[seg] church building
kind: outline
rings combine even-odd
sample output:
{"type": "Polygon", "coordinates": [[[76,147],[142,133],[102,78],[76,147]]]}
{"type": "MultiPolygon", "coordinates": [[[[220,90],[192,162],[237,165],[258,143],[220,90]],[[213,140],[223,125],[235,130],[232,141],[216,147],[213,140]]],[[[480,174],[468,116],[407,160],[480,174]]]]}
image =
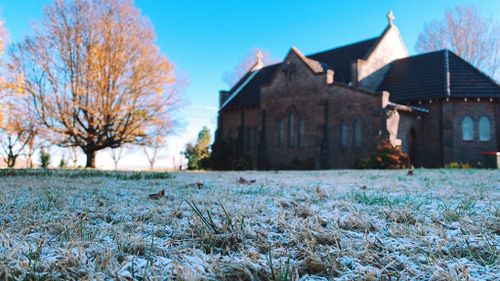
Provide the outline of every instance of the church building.
{"type": "Polygon", "coordinates": [[[388,24],[379,37],[305,56],[297,47],[292,47],[281,63],[266,66],[262,62],[262,55],[258,53],[256,64],[228,91],[220,91],[220,103],[216,140],[223,141],[232,147],[234,162],[241,158],[248,159],[254,169],[324,169],[351,168],[357,160],[371,156],[382,139],[389,139],[393,145],[401,145],[415,167],[440,167],[453,162],[468,163],[474,166],[483,166],[483,153],[500,151],[500,85],[472,65],[449,50],[442,50],[418,55],[410,56],[398,29],[394,24],[394,17],[391,11],[388,15],[388,24]]]}

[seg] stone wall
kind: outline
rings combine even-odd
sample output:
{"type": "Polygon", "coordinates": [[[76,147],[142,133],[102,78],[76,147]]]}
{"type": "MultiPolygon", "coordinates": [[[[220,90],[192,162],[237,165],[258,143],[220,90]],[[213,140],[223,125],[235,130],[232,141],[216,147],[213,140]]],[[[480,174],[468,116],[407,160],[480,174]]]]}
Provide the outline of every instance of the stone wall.
{"type": "Polygon", "coordinates": [[[357,80],[361,88],[367,89],[372,91],[376,90],[382,81],[386,73],[389,69],[389,63],[397,59],[403,58],[408,56],[407,48],[402,40],[398,30],[395,26],[391,25],[384,32],[383,36],[369,56],[366,60],[359,60],[357,63],[357,73],[358,75],[357,80]]]}

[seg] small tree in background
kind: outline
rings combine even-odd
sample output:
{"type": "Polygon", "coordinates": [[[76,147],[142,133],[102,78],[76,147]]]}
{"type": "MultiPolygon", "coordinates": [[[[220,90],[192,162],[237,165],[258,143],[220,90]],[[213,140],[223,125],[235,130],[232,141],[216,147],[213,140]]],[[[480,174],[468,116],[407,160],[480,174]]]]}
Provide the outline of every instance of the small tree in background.
{"type": "Polygon", "coordinates": [[[61,157],[61,159],[59,163],[59,168],[62,169],[67,169],[68,167],[65,156],[64,152],[61,157]]]}
{"type": "Polygon", "coordinates": [[[42,168],[47,169],[49,167],[50,163],[51,157],[50,153],[43,148],[41,148],[40,153],[40,163],[42,168]]]}
{"type": "Polygon", "coordinates": [[[123,158],[124,154],[123,153],[125,149],[125,146],[121,146],[117,148],[110,148],[109,153],[110,151],[110,155],[114,163],[114,170],[117,170],[119,161],[123,158]]]}
{"type": "Polygon", "coordinates": [[[498,80],[500,75],[500,24],[493,19],[489,19],[483,18],[475,7],[459,5],[446,11],[443,19],[433,21],[425,25],[417,40],[416,49],[419,52],[425,52],[434,51],[442,49],[449,49],[494,78],[498,80]]]}
{"type": "Polygon", "coordinates": [[[195,145],[190,143],[186,144],[186,148],[185,149],[184,154],[188,161],[188,169],[192,170],[203,169],[208,169],[209,167],[210,152],[209,147],[211,140],[210,132],[207,127],[203,127],[201,131],[199,132],[197,141],[195,145]]]}
{"type": "Polygon", "coordinates": [[[73,168],[78,168],[78,160],[79,148],[74,146],[72,147],[70,147],[69,150],[71,160],[73,168]]]}
{"type": "Polygon", "coordinates": [[[161,152],[166,146],[166,142],[167,136],[171,134],[174,128],[177,124],[175,123],[165,124],[159,125],[153,128],[149,133],[150,137],[147,143],[143,144],[143,151],[150,165],[150,169],[153,170],[158,159],[162,156],[161,152]]]}
{"type": "Polygon", "coordinates": [[[0,106],[0,111],[2,111],[3,118],[0,123],[0,147],[4,156],[4,160],[8,167],[14,167],[19,156],[24,155],[27,147],[31,147],[35,141],[37,133],[37,127],[32,121],[22,110],[19,104],[13,102],[16,97],[8,97],[7,102],[0,106]]]}

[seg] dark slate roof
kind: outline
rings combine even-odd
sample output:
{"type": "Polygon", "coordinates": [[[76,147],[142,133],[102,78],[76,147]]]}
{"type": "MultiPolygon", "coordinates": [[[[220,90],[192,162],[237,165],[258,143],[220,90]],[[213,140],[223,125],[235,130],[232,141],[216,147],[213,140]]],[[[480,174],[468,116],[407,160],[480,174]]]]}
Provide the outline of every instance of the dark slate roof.
{"type": "MultiPolygon", "coordinates": [[[[378,41],[379,37],[371,39],[321,52],[310,55],[306,57],[321,63],[327,65],[335,71],[334,79],[338,82],[349,83],[351,76],[351,62],[365,57],[378,41]]],[[[281,63],[263,67],[245,86],[245,82],[251,77],[252,72],[248,73],[233,86],[229,92],[229,97],[243,85],[238,94],[231,99],[224,107],[224,109],[235,109],[245,107],[249,107],[258,106],[260,101],[260,88],[262,85],[269,84],[276,71],[280,68],[281,63]]]]}
{"type": "Polygon", "coordinates": [[[235,109],[245,107],[249,107],[258,106],[260,102],[260,95],[261,85],[265,85],[270,83],[272,78],[274,74],[279,68],[280,64],[275,64],[264,67],[258,71],[255,75],[251,80],[247,82],[254,72],[249,72],[233,86],[229,92],[230,99],[235,91],[240,90],[224,107],[224,109],[235,109]]]}
{"type": "Polygon", "coordinates": [[[326,64],[332,68],[335,72],[334,79],[335,81],[340,82],[347,84],[351,81],[351,63],[358,59],[363,59],[376,43],[378,41],[379,37],[374,38],[363,41],[345,46],[336,48],[307,56],[309,58],[326,64]]]}
{"type": "Polygon", "coordinates": [[[500,86],[489,77],[467,62],[449,50],[438,51],[409,57],[397,60],[390,64],[390,68],[384,80],[377,90],[382,91],[384,90],[389,91],[391,95],[390,99],[395,102],[402,103],[446,97],[500,97],[500,86]],[[447,80],[449,72],[449,83],[447,80]]]}

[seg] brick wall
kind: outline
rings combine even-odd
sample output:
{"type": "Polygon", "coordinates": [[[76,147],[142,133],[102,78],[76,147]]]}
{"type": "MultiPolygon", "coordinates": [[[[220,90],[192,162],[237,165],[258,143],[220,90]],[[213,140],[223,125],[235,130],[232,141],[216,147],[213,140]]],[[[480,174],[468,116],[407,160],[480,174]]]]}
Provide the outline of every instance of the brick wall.
{"type": "Polygon", "coordinates": [[[359,157],[366,157],[372,154],[383,132],[384,121],[381,110],[381,95],[361,91],[340,85],[327,85],[325,74],[315,74],[302,62],[298,56],[291,52],[284,61],[295,65],[295,74],[291,77],[279,70],[271,85],[262,88],[261,108],[266,111],[266,145],[265,149],[270,166],[277,168],[307,167],[316,168],[350,168],[359,157]],[[297,129],[290,145],[286,140],[288,133],[288,115],[291,111],[296,120],[303,117],[305,122],[304,139],[302,146],[297,145],[297,129]],[[353,137],[354,131],[354,122],[358,118],[361,122],[361,142],[359,146],[355,145],[353,137]],[[279,120],[283,120],[285,129],[283,143],[279,144],[279,120]],[[340,128],[343,121],[346,127],[346,145],[341,144],[340,128]]]}
{"type": "Polygon", "coordinates": [[[415,147],[416,161],[415,166],[436,167],[441,167],[452,162],[468,163],[474,166],[482,165],[484,159],[480,152],[491,151],[497,151],[497,133],[498,129],[495,121],[499,118],[495,112],[498,107],[498,101],[491,102],[488,100],[477,101],[477,99],[473,99],[466,102],[462,99],[451,99],[448,101],[444,100],[429,102],[414,105],[426,108],[431,111],[428,115],[422,116],[421,121],[411,125],[415,133],[415,147]],[[472,117],[474,124],[474,141],[462,141],[462,121],[465,116],[472,117]],[[491,128],[490,129],[491,136],[490,141],[479,141],[479,117],[486,116],[490,121],[491,128]]]}

